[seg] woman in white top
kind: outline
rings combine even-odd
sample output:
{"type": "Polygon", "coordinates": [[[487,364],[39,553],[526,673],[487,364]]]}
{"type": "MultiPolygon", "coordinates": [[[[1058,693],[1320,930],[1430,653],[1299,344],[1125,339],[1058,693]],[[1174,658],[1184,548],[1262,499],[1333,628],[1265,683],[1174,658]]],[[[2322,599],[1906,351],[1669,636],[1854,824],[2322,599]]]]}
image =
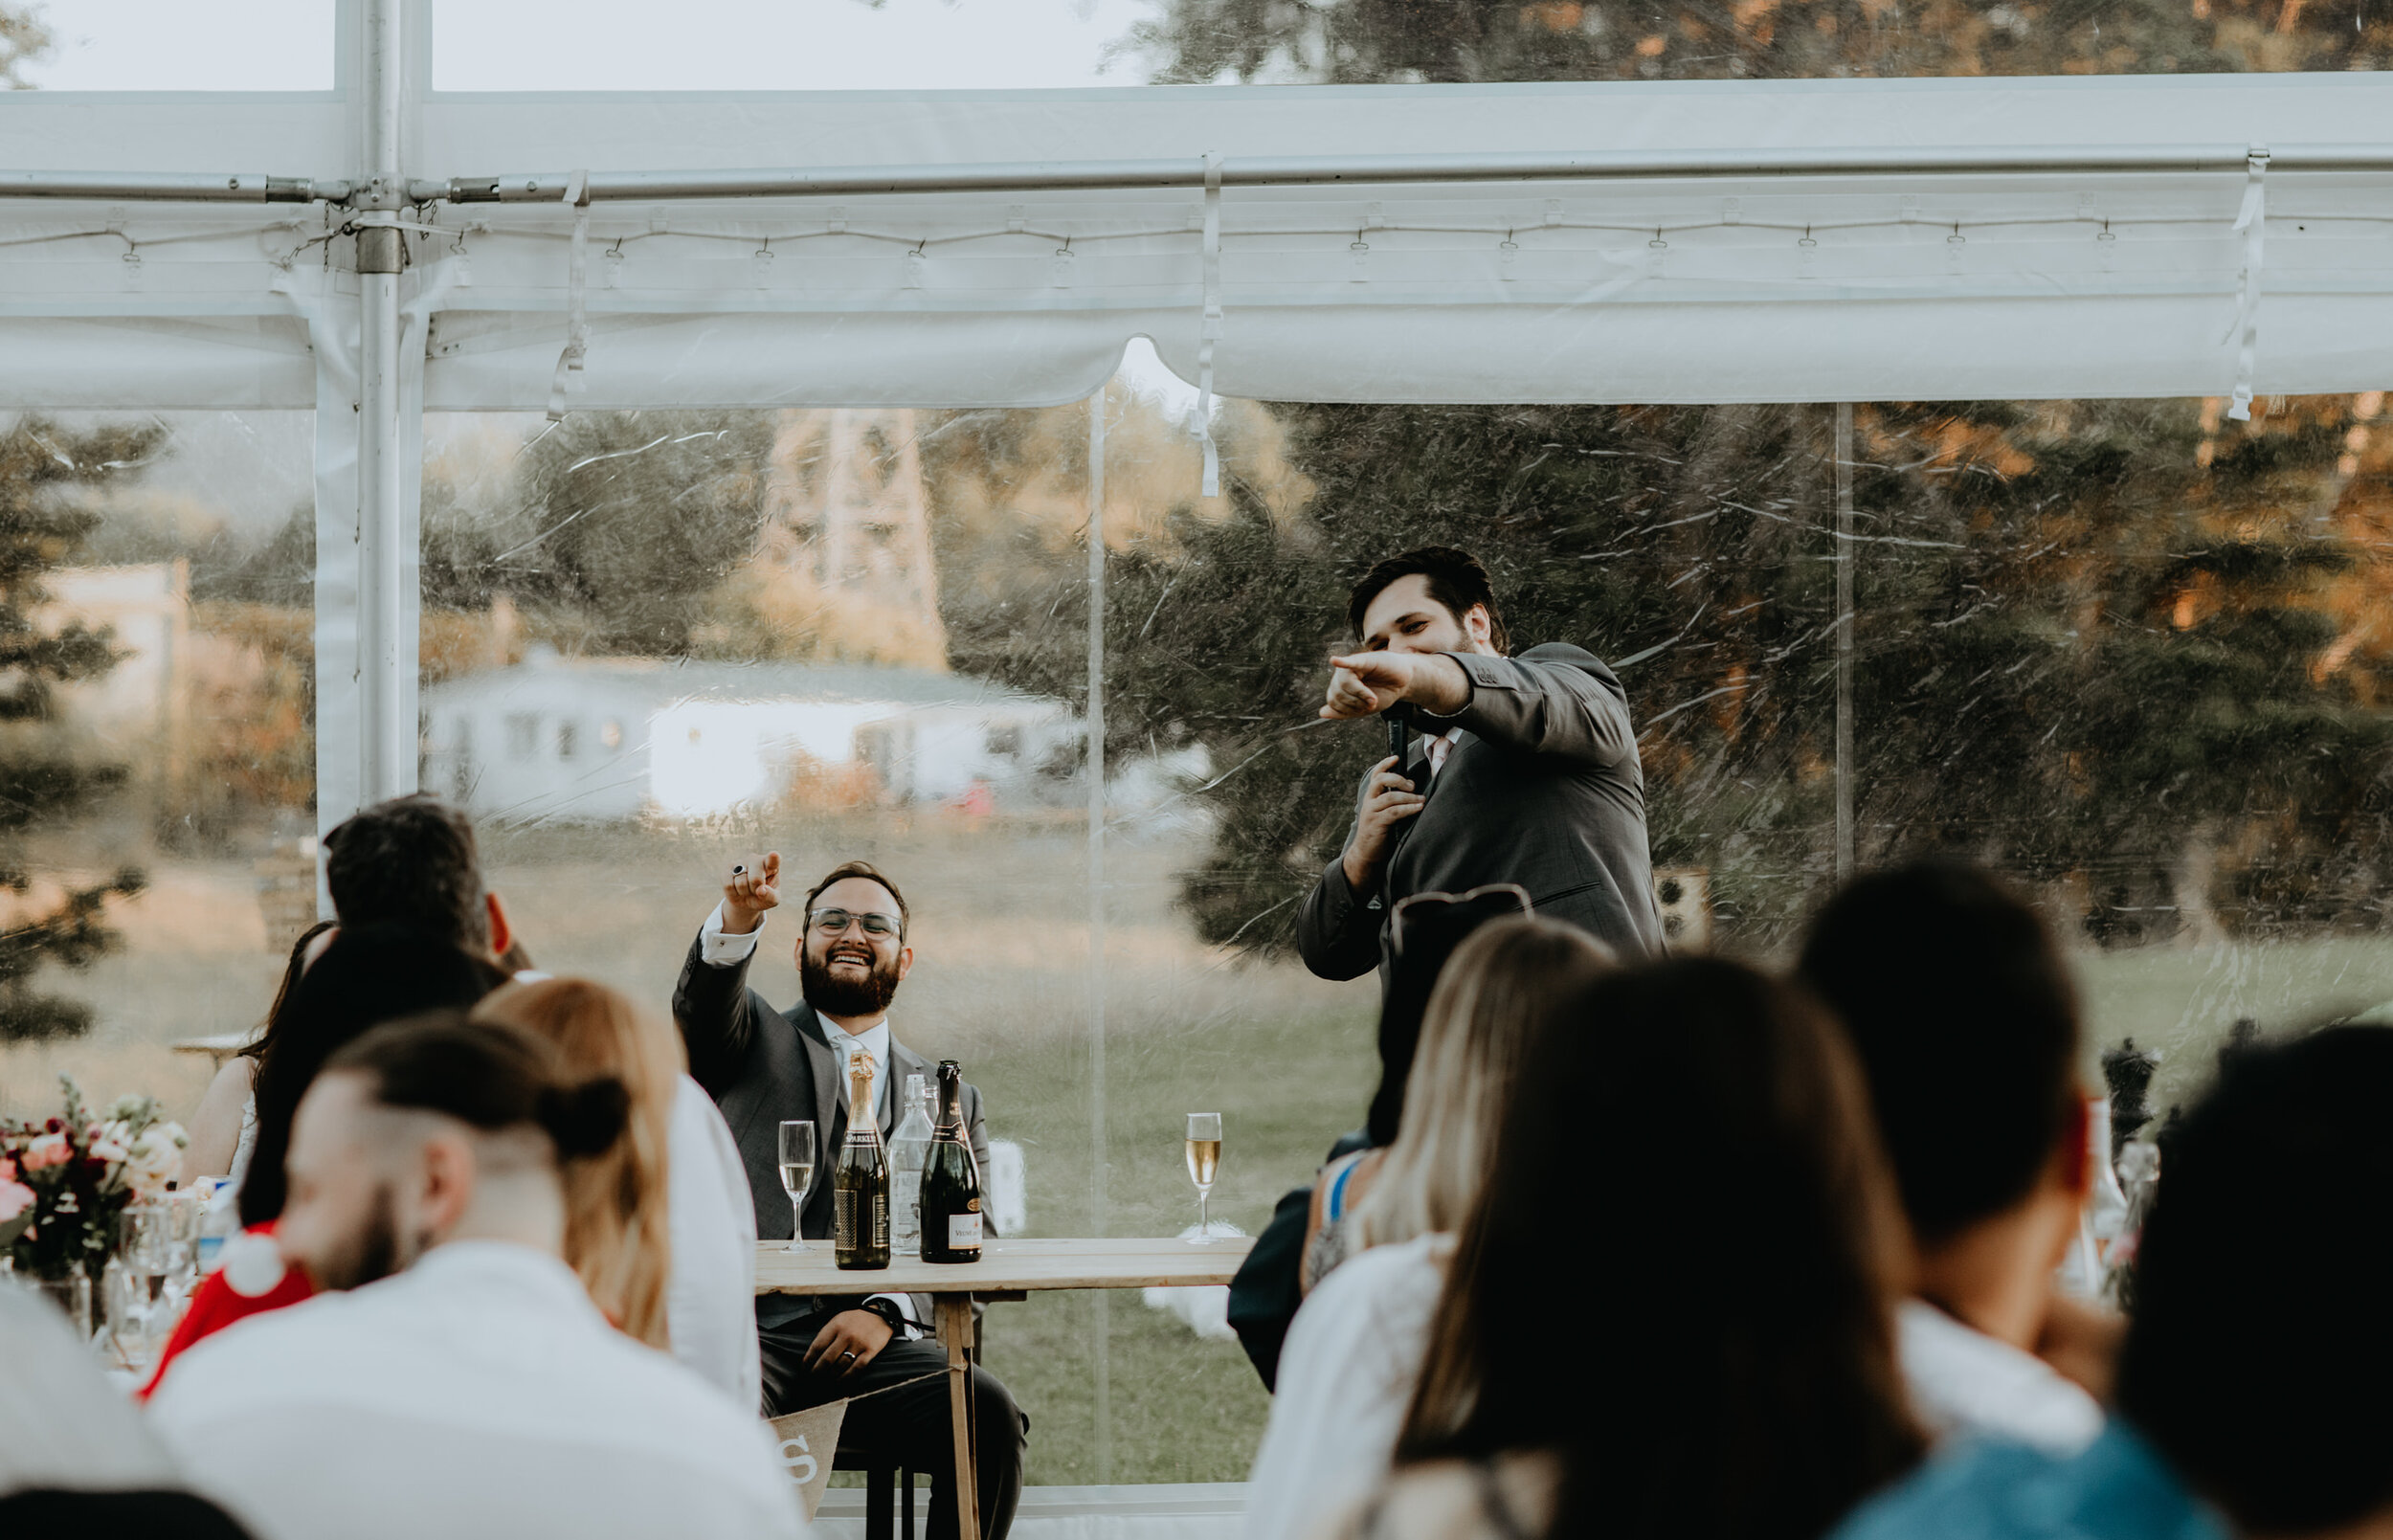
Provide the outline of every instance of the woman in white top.
{"type": "Polygon", "coordinates": [[[202,1176],[222,1176],[236,1190],[245,1174],[257,1134],[255,1082],[257,1067],[275,1033],[299,979],[330,941],[334,924],[324,920],[310,926],[295,942],[275,998],[255,1038],[219,1067],[191,1121],[180,1178],[181,1187],[191,1191],[202,1176]]]}
{"type": "Polygon", "coordinates": [[[1564,1010],[1612,961],[1603,946],[1580,930],[1551,921],[1525,919],[1486,924],[1455,949],[1427,1004],[1398,1135],[1369,1187],[1343,1220],[1346,1258],[1325,1275],[1294,1317],[1283,1349],[1271,1418],[1251,1477],[1246,1524],[1247,1540],[1300,1540],[1385,1478],[1424,1349],[1453,1238],[1476,1200],[1519,1064],[1530,1046],[1561,1020],[1564,1010]]]}
{"type": "Polygon", "coordinates": [[[628,1134],[604,1155],[578,1164],[569,1172],[566,1256],[607,1318],[634,1338],[669,1351],[749,1411],[760,1404],[759,1374],[753,1317],[754,1243],[752,1201],[732,1141],[710,1099],[685,1075],[682,1047],[671,1027],[609,987],[582,978],[511,983],[487,996],[473,1016],[527,1029],[561,1046],[577,1075],[615,1075],[631,1090],[632,1105],[628,1134]]]}

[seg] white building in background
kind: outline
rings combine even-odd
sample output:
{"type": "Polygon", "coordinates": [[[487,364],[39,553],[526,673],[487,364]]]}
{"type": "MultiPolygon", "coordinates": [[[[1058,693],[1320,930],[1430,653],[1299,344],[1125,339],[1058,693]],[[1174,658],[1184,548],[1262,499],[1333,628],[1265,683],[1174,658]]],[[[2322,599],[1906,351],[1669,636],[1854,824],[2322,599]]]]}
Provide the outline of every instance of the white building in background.
{"type": "Polygon", "coordinates": [[[708,664],[640,658],[565,658],[538,648],[520,664],[446,681],[424,689],[421,785],[481,816],[606,821],[650,816],[695,819],[792,799],[906,804],[953,802],[998,813],[1077,803],[1083,728],[1064,703],[961,677],[927,671],[834,664],[708,664]]]}

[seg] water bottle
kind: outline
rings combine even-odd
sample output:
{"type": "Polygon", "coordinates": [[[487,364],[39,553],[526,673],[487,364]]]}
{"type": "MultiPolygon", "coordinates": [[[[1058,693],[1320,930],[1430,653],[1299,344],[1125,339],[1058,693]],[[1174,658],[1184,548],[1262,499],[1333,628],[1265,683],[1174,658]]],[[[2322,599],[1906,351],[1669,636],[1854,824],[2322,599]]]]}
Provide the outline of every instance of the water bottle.
{"type": "Polygon", "coordinates": [[[924,1074],[909,1074],[906,1078],[903,1116],[890,1141],[892,1251],[896,1255],[912,1257],[919,1249],[921,1236],[920,1196],[922,1176],[933,1131],[928,1105],[929,1095],[924,1074]]]}

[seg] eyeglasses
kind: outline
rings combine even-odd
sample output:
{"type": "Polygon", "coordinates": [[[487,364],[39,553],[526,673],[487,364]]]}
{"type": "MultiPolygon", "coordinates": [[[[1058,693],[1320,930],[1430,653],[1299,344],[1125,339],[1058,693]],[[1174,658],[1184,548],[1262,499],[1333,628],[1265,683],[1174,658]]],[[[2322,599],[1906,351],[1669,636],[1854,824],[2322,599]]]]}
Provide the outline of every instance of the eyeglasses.
{"type": "Polygon", "coordinates": [[[858,914],[839,908],[826,907],[813,911],[809,923],[816,929],[827,934],[842,934],[853,925],[860,925],[867,935],[882,936],[899,933],[902,927],[901,921],[896,917],[877,912],[858,914]]]}

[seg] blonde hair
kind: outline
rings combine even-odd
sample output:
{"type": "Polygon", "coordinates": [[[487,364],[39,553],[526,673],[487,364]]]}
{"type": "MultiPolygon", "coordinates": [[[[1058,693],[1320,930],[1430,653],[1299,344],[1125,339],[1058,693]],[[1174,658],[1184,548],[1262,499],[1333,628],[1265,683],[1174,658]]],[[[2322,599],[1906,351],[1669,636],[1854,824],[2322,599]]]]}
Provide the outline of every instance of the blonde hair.
{"type": "Polygon", "coordinates": [[[571,1163],[565,1172],[567,1209],[565,1256],[600,1309],[627,1334],[660,1350],[669,1349],[666,1304],[671,1261],[668,1215],[668,1146],[672,1110],[686,1060],[673,1029],[612,988],[582,978],[506,984],[472,1012],[475,1020],[499,1022],[529,1031],[558,1045],[575,1075],[612,1074],[630,1090],[631,1110],[627,1134],[601,1156],[571,1163]]]}
{"type": "Polygon", "coordinates": [[[1549,920],[1523,918],[1487,923],[1470,934],[1457,949],[1439,975],[1426,1008],[1397,1137],[1353,1216],[1355,1249],[1397,1243],[1427,1234],[1459,1230],[1476,1200],[1527,1046],[1555,1022],[1564,1008],[1614,961],[1608,948],[1581,930],[1549,920]]]}

